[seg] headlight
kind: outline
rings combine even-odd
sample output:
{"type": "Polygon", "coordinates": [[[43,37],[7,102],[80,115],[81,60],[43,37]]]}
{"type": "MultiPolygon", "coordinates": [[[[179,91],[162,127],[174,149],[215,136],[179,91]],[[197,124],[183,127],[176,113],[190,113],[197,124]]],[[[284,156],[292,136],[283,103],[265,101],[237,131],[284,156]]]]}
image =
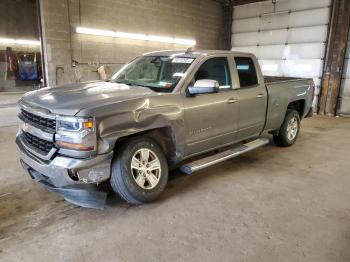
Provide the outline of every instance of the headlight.
{"type": "Polygon", "coordinates": [[[96,141],[95,122],[94,118],[67,117],[65,116],[57,116],[56,119],[56,136],[55,134],[56,145],[61,149],[79,151],[95,151],[96,147],[96,141]]]}
{"type": "Polygon", "coordinates": [[[92,118],[83,118],[73,117],[57,116],[56,119],[56,127],[57,131],[80,131],[85,129],[89,130],[94,128],[94,119],[92,118]]]}

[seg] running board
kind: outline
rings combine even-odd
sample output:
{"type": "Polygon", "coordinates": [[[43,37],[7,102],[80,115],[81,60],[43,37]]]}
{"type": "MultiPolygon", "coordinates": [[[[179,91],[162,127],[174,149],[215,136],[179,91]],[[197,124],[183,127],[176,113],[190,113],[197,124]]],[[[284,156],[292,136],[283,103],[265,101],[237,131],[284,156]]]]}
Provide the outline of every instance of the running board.
{"type": "Polygon", "coordinates": [[[265,145],[269,143],[269,139],[265,138],[260,138],[253,141],[240,145],[236,147],[219,153],[215,155],[209,156],[186,164],[180,167],[181,171],[187,174],[190,174],[194,172],[205,168],[224,161],[231,158],[238,156],[244,153],[248,152],[257,148],[265,145]]]}

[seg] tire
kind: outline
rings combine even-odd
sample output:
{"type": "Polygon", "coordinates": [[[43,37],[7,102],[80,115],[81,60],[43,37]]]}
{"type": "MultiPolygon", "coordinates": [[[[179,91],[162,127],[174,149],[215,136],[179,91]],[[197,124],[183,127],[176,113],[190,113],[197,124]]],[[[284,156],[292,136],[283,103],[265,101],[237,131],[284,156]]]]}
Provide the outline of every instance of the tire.
{"type": "Polygon", "coordinates": [[[126,141],[126,143],[118,150],[112,163],[111,177],[110,182],[114,192],[127,202],[131,204],[141,204],[151,202],[158,198],[160,194],[164,191],[168,181],[168,166],[166,158],[160,146],[151,139],[146,137],[137,137],[126,141]],[[142,157],[146,158],[148,149],[149,158],[147,159],[148,167],[142,157]],[[155,169],[158,165],[159,169],[155,169]],[[152,161],[158,159],[158,161],[152,161]],[[132,168],[136,166],[137,168],[132,168]]]}
{"type": "Polygon", "coordinates": [[[273,135],[273,137],[275,144],[281,147],[288,147],[294,144],[297,139],[300,129],[300,118],[299,113],[295,110],[287,110],[287,112],[284,120],[277,135],[273,135]],[[295,122],[295,126],[291,123],[294,119],[295,122]],[[291,133],[291,129],[294,129],[293,133],[291,133]]]}

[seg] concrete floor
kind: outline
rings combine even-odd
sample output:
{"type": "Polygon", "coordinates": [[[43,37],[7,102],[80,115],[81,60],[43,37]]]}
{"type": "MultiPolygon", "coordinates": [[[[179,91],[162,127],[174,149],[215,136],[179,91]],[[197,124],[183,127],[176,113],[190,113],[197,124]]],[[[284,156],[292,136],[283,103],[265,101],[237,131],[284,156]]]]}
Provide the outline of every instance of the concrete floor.
{"type": "Polygon", "coordinates": [[[130,206],[115,197],[110,199],[108,207],[103,211],[79,208],[64,201],[58,196],[45,190],[30,179],[20,167],[13,139],[17,130],[15,115],[18,109],[13,107],[0,110],[0,261],[180,261],[313,261],[350,262],[350,161],[349,157],[350,143],[350,119],[316,117],[305,121],[297,144],[290,148],[278,148],[271,145],[190,176],[182,175],[176,171],[172,173],[168,187],[158,202],[142,206],[130,206]]]}

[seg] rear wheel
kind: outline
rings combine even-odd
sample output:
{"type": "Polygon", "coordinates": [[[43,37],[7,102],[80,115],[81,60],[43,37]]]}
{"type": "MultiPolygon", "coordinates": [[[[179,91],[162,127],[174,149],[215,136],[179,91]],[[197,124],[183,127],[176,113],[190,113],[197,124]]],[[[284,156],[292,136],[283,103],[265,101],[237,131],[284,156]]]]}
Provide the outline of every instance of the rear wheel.
{"type": "Polygon", "coordinates": [[[288,110],[283,123],[278,133],[278,134],[273,136],[275,144],[282,147],[286,147],[290,146],[294,144],[298,136],[300,129],[300,118],[299,113],[295,110],[288,110]]]}
{"type": "Polygon", "coordinates": [[[114,191],[122,197],[126,201],[132,204],[140,204],[153,201],[162,193],[166,186],[168,179],[168,168],[167,161],[160,147],[151,139],[143,137],[130,139],[119,151],[112,163],[111,185],[114,191]]]}

